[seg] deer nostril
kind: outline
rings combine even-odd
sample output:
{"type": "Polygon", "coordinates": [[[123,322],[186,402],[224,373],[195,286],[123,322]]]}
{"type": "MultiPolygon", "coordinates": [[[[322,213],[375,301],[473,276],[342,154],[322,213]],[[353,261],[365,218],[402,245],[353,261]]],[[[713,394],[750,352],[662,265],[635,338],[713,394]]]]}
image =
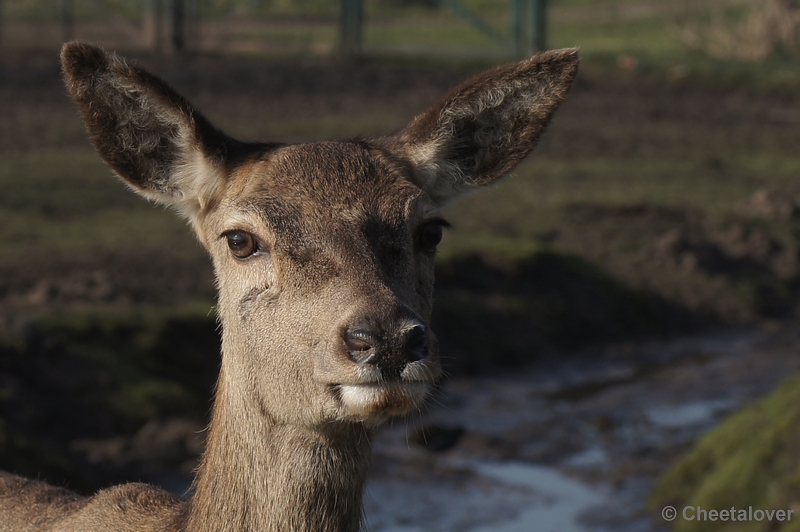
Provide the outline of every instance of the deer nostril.
{"type": "Polygon", "coordinates": [[[380,340],[376,335],[363,329],[352,329],[347,331],[344,336],[344,343],[348,350],[351,359],[357,363],[370,363],[375,357],[375,348],[378,344],[380,340]]]}
{"type": "Polygon", "coordinates": [[[428,354],[428,346],[427,335],[424,326],[418,324],[406,333],[405,346],[407,355],[410,362],[415,362],[427,358],[428,354]]]}

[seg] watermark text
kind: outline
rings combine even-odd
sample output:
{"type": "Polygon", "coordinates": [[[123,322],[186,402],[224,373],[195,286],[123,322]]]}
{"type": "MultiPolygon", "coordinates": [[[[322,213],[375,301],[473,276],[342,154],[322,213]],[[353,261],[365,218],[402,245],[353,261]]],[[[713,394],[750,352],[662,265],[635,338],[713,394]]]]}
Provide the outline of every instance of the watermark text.
{"type": "Polygon", "coordinates": [[[672,506],[663,507],[662,516],[666,521],[672,521],[680,516],[683,520],[690,521],[739,521],[743,522],[758,521],[791,521],[796,510],[771,510],[755,509],[751,506],[744,508],[740,508],[732,507],[728,509],[705,509],[699,506],[685,506],[680,513],[672,506]]]}

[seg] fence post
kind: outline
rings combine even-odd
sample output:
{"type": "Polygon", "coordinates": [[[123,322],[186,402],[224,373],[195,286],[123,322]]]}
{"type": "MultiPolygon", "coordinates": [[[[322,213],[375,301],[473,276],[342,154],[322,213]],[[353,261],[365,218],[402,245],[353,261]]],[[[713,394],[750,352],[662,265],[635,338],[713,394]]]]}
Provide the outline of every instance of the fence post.
{"type": "Polygon", "coordinates": [[[74,5],[73,0],[61,0],[61,11],[62,33],[62,41],[67,42],[73,40],[74,36],[74,27],[75,23],[74,12],[74,5]]]}
{"type": "Polygon", "coordinates": [[[511,9],[512,28],[513,48],[514,57],[521,58],[524,52],[523,33],[523,21],[522,6],[523,0],[512,0],[511,9]]]}
{"type": "Polygon", "coordinates": [[[200,45],[201,28],[200,23],[200,18],[201,0],[187,0],[186,15],[186,19],[187,47],[193,50],[197,50],[200,45]]]}
{"type": "Polygon", "coordinates": [[[547,7],[547,0],[529,0],[529,21],[531,44],[531,53],[541,52],[547,49],[547,45],[546,41],[547,35],[546,31],[547,27],[546,15],[547,7]]]}
{"type": "Polygon", "coordinates": [[[175,52],[180,53],[185,50],[186,40],[186,12],[184,0],[172,0],[172,14],[171,18],[172,28],[171,40],[172,48],[175,52]]]}
{"type": "Polygon", "coordinates": [[[358,55],[361,51],[363,24],[363,7],[362,0],[341,0],[341,48],[343,53],[347,55],[358,55]]]}
{"type": "Polygon", "coordinates": [[[146,0],[145,16],[143,25],[144,31],[145,46],[158,53],[162,52],[163,45],[162,41],[163,29],[163,7],[162,0],[146,0]]]}

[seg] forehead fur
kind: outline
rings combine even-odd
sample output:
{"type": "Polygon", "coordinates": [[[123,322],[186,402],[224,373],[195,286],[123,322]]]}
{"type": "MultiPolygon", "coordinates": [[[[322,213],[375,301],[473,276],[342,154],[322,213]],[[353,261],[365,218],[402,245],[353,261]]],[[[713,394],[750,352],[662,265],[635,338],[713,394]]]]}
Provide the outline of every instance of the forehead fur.
{"type": "Polygon", "coordinates": [[[324,142],[287,146],[274,153],[270,160],[272,178],[267,186],[273,190],[280,189],[283,197],[301,196],[316,203],[334,206],[363,205],[373,203],[397,203],[402,198],[393,198],[394,194],[405,191],[405,196],[418,189],[408,179],[410,171],[403,163],[388,153],[363,141],[324,142]]]}
{"type": "Polygon", "coordinates": [[[420,196],[420,189],[409,180],[410,171],[404,163],[386,152],[363,141],[323,142],[285,146],[269,152],[256,161],[244,167],[237,177],[238,185],[230,187],[229,202],[262,213],[269,224],[280,223],[282,218],[292,215],[303,218],[307,223],[318,221],[324,224],[332,223],[333,217],[337,220],[363,221],[367,218],[393,219],[398,222],[407,218],[414,199],[420,196]]]}

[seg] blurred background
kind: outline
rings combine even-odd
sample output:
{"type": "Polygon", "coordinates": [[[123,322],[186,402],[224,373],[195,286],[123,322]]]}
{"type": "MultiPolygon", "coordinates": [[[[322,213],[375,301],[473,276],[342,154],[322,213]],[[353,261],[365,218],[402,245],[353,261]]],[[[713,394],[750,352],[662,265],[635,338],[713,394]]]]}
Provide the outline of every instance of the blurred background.
{"type": "MultiPolygon", "coordinates": [[[[800,510],[800,383],[793,375],[800,369],[800,4],[796,0],[0,0],[0,468],[88,493],[119,481],[144,480],[186,494],[199,453],[219,360],[212,268],[183,220],[128,193],[95,154],[59,77],[58,50],[64,40],[79,39],[117,51],[165,78],[228,133],[241,139],[293,142],[385,134],[399,129],[453,86],[480,70],[549,48],[580,46],[581,71],[572,91],[530,159],[493,189],[470,197],[445,211],[454,228],[445,237],[438,260],[435,321],[448,376],[431,408],[410,420],[399,420],[379,435],[366,518],[372,530],[538,530],[548,522],[553,530],[730,530],[731,522],[663,521],[659,511],[665,504],[800,510]]],[[[795,523],[762,521],[735,530],[794,530],[795,523]]]]}

